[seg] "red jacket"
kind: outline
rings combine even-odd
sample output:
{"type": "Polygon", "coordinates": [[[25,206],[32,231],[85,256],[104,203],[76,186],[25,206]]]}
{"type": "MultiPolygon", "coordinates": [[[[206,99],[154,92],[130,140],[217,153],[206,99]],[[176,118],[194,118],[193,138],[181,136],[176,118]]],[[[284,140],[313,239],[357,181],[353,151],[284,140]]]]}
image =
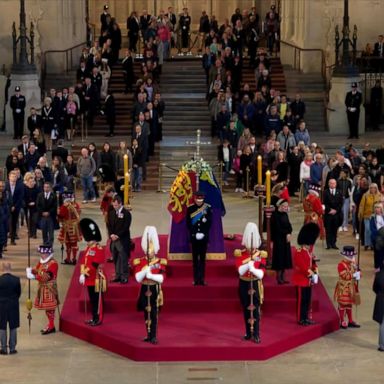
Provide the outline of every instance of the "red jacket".
{"type": "Polygon", "coordinates": [[[307,287],[311,285],[311,281],[310,279],[311,275],[311,271],[317,274],[317,265],[313,259],[313,255],[309,251],[309,250],[304,247],[298,248],[293,247],[293,265],[294,269],[293,270],[292,283],[297,286],[303,287],[307,287]]]}
{"type": "Polygon", "coordinates": [[[95,243],[91,245],[93,246],[88,246],[85,251],[84,260],[82,264],[80,269],[81,273],[85,275],[85,286],[94,286],[96,278],[98,265],[104,263],[105,259],[105,252],[103,247],[95,243]]]}
{"type": "MultiPolygon", "coordinates": [[[[265,273],[266,266],[266,262],[267,254],[265,251],[261,251],[257,250],[255,253],[255,257],[254,266],[256,269],[260,269],[264,271],[265,273]]],[[[239,269],[239,267],[247,263],[251,260],[250,256],[250,252],[246,249],[242,250],[236,250],[240,252],[240,255],[239,253],[235,251],[236,261],[236,268],[239,269]]],[[[249,280],[254,277],[252,273],[248,270],[247,272],[240,276],[240,279],[245,280],[249,280]]]]}

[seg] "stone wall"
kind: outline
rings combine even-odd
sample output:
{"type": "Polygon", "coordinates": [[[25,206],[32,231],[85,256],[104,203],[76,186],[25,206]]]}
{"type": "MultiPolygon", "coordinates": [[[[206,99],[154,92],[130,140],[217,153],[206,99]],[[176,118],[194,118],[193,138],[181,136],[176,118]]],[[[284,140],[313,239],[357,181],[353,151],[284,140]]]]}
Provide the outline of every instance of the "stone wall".
{"type": "MultiPolygon", "coordinates": [[[[38,67],[41,59],[41,52],[49,50],[63,50],[86,41],[85,19],[85,0],[25,0],[27,28],[28,26],[27,34],[29,34],[29,27],[32,20],[35,25],[36,60],[38,67]]],[[[2,22],[0,26],[0,65],[5,64],[8,71],[12,63],[12,22],[16,21],[17,36],[19,33],[19,18],[20,6],[18,0],[0,0],[1,18],[2,22]]],[[[58,72],[63,66],[63,58],[57,58],[50,61],[49,65],[52,72],[58,72]]]]}
{"type": "MultiPolygon", "coordinates": [[[[339,24],[340,38],[341,34],[344,2],[343,0],[282,0],[282,24],[281,28],[282,36],[282,40],[289,42],[302,48],[318,48],[324,50],[327,65],[334,64],[335,58],[334,52],[335,42],[335,26],[339,24]]],[[[372,44],[376,41],[378,34],[383,33],[382,24],[384,12],[384,1],[380,0],[349,0],[350,30],[356,23],[358,30],[358,50],[364,49],[367,42],[372,44]]],[[[317,54],[310,53],[302,53],[301,61],[301,65],[304,72],[311,72],[319,70],[320,60],[317,54]]],[[[282,60],[284,64],[292,64],[292,48],[286,46],[282,48],[282,60]]]]}

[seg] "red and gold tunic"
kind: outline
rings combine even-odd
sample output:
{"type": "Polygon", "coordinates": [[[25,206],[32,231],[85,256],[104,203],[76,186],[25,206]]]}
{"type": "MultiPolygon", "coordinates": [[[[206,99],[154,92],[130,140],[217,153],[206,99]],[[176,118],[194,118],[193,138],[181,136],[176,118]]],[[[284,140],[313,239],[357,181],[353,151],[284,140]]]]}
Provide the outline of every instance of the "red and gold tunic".
{"type": "MultiPolygon", "coordinates": [[[[150,259],[149,260],[149,266],[151,267],[151,271],[153,274],[157,274],[162,273],[165,278],[166,265],[167,267],[168,260],[164,258],[161,258],[155,257],[150,259]]],[[[140,258],[135,258],[133,261],[133,265],[135,269],[134,273],[140,272],[141,271],[148,266],[148,261],[147,257],[142,257],[140,258]]],[[[144,278],[141,283],[147,285],[153,285],[158,283],[154,281],[146,278],[144,278]]]]}
{"type": "Polygon", "coordinates": [[[356,300],[356,295],[359,291],[357,282],[352,275],[357,271],[357,266],[351,261],[346,259],[341,261],[338,265],[338,269],[339,279],[336,285],[334,293],[334,298],[340,305],[349,306],[355,304],[357,305],[361,303],[356,300]]]}
{"type": "Polygon", "coordinates": [[[59,208],[58,219],[61,224],[61,227],[58,236],[58,241],[62,243],[76,243],[82,240],[82,237],[79,225],[80,217],[80,206],[76,203],[72,203],[64,204],[59,208]]]}
{"type": "Polygon", "coordinates": [[[315,223],[319,226],[320,232],[320,239],[324,239],[325,233],[324,225],[323,220],[324,210],[320,198],[314,195],[309,193],[306,197],[303,202],[303,208],[305,213],[304,224],[311,222],[315,223]]]}
{"type": "MultiPolygon", "coordinates": [[[[268,255],[265,251],[256,250],[253,254],[254,264],[254,268],[260,269],[265,273],[266,266],[266,262],[268,255]]],[[[251,261],[251,256],[250,252],[246,249],[241,250],[237,249],[239,250],[235,250],[234,254],[236,258],[236,267],[238,271],[239,267],[251,261]]],[[[248,282],[255,279],[255,277],[249,269],[243,275],[239,276],[240,280],[248,282]]],[[[263,304],[264,290],[262,280],[258,279],[259,296],[260,304],[263,304]]]]}
{"type": "Polygon", "coordinates": [[[105,261],[105,252],[103,247],[96,243],[93,243],[88,246],[84,252],[84,257],[83,262],[80,267],[80,273],[85,275],[85,286],[95,286],[99,264],[103,264],[105,261]]]}
{"type": "Polygon", "coordinates": [[[36,298],[35,297],[34,307],[41,310],[55,310],[59,303],[57,284],[57,280],[58,264],[53,258],[50,258],[45,261],[40,260],[36,267],[32,269],[32,273],[35,277],[38,282],[38,290],[36,298]]]}
{"type": "Polygon", "coordinates": [[[293,254],[292,252],[293,260],[293,267],[292,283],[297,286],[302,287],[309,287],[311,284],[311,272],[316,273],[318,272],[318,268],[316,263],[314,260],[314,256],[305,246],[297,248],[293,247],[293,254]]]}

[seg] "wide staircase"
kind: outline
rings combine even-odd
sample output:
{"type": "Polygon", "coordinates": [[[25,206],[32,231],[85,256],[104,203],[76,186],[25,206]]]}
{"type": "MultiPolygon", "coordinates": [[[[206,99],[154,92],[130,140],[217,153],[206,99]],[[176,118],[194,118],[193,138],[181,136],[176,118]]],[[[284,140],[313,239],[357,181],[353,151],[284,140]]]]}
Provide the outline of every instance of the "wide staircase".
{"type": "Polygon", "coordinates": [[[289,66],[284,66],[284,71],[286,75],[287,94],[292,99],[294,99],[296,93],[300,93],[302,98],[306,105],[306,111],[305,118],[308,129],[312,132],[320,133],[325,131],[326,127],[325,123],[326,121],[324,105],[325,97],[325,86],[324,81],[320,73],[303,73],[293,69],[289,66]]]}
{"type": "Polygon", "coordinates": [[[207,105],[206,96],[205,74],[202,68],[200,58],[178,58],[168,62],[163,67],[160,86],[162,97],[165,101],[166,106],[163,124],[163,140],[160,145],[161,179],[159,190],[168,190],[181,165],[195,156],[196,151],[196,132],[200,128],[202,145],[200,151],[201,156],[214,167],[217,163],[217,148],[210,136],[210,118],[207,105]]]}

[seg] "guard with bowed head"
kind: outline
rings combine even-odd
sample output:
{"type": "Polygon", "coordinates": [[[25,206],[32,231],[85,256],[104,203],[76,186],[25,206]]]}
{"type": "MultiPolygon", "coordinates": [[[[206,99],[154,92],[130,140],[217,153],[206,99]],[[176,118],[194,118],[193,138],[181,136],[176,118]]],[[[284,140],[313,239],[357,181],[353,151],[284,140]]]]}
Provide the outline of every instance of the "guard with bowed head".
{"type": "Polygon", "coordinates": [[[267,252],[258,249],[261,244],[261,240],[257,224],[249,222],[245,228],[242,240],[242,245],[246,248],[235,250],[234,254],[236,258],[236,265],[239,275],[239,294],[240,300],[243,310],[246,332],[243,340],[252,340],[257,343],[261,342],[259,329],[260,317],[260,306],[263,302],[263,286],[262,281],[266,268],[267,252]]]}
{"type": "Polygon", "coordinates": [[[163,298],[161,286],[164,280],[167,263],[167,259],[156,257],[160,249],[159,240],[156,227],[152,226],[146,226],[143,233],[141,244],[142,249],[145,255],[139,258],[133,260],[136,281],[141,284],[137,305],[138,311],[143,311],[147,334],[143,341],[153,344],[157,344],[157,334],[159,309],[163,304],[163,298]]]}

